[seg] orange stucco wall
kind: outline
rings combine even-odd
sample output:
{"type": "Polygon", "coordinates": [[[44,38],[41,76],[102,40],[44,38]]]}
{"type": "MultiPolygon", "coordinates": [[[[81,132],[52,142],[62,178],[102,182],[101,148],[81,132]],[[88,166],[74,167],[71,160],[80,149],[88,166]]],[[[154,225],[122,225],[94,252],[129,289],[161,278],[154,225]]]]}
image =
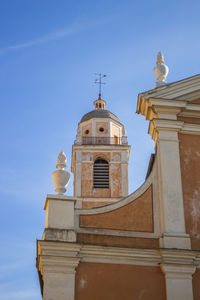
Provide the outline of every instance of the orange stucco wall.
{"type": "Polygon", "coordinates": [[[200,249],[200,135],[179,134],[180,148],[180,154],[181,170],[183,191],[184,209],[185,216],[186,230],[191,236],[192,249],[200,249]]]}
{"type": "Polygon", "coordinates": [[[91,234],[87,234],[86,233],[82,234],[78,234],[77,237],[77,242],[83,244],[99,245],[106,246],[131,247],[130,248],[134,247],[139,248],[159,249],[159,239],[153,238],[145,238],[133,237],[115,236],[91,234]]]}
{"type": "Polygon", "coordinates": [[[114,164],[110,164],[110,181],[111,193],[111,197],[120,197],[121,193],[121,165],[120,163],[116,163],[114,164]]]}
{"type": "Polygon", "coordinates": [[[115,210],[110,212],[98,214],[90,215],[80,215],[80,227],[87,227],[109,229],[128,230],[148,232],[153,232],[154,228],[153,223],[153,209],[152,190],[152,186],[150,186],[147,191],[135,200],[130,203],[115,210]]]}
{"type": "Polygon", "coordinates": [[[82,136],[92,136],[92,124],[90,123],[82,127],[82,136]],[[89,131],[87,135],[85,132],[86,132],[87,129],[89,131]]]}
{"type": "Polygon", "coordinates": [[[178,117],[177,119],[181,121],[185,121],[191,123],[198,123],[199,125],[200,121],[200,118],[186,117],[178,117]]]}
{"type": "Polygon", "coordinates": [[[193,103],[200,104],[200,98],[196,99],[191,101],[193,103]]]}
{"type": "Polygon", "coordinates": [[[199,300],[200,298],[200,269],[197,269],[193,276],[193,288],[194,300],[199,300]]]}
{"type": "Polygon", "coordinates": [[[124,265],[116,264],[93,263],[82,262],[77,266],[75,286],[75,300],[134,300],[166,300],[165,283],[164,276],[159,267],[149,266],[124,265]]]}
{"type": "Polygon", "coordinates": [[[96,136],[107,136],[108,138],[108,123],[106,122],[96,122],[96,136]],[[104,130],[103,132],[98,129],[103,128],[104,130]]]}

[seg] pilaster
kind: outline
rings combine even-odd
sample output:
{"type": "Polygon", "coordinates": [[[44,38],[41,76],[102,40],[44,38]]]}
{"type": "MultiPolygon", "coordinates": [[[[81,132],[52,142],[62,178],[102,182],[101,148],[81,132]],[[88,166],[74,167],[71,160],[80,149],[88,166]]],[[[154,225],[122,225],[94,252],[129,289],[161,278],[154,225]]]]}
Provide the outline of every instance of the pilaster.
{"type": "Polygon", "coordinates": [[[179,300],[177,299],[186,300],[193,300],[192,276],[194,274],[196,267],[193,265],[181,264],[163,263],[162,265],[161,263],[161,268],[164,274],[165,274],[166,286],[167,300],[179,300]]]}
{"type": "Polygon", "coordinates": [[[75,169],[76,171],[74,175],[75,175],[75,180],[74,178],[75,185],[74,196],[77,197],[81,197],[81,186],[82,170],[82,152],[79,150],[77,150],[75,156],[76,154],[75,163],[75,169]]]}
{"type": "Polygon", "coordinates": [[[38,241],[38,269],[42,276],[43,284],[43,300],[75,300],[75,272],[80,260],[77,256],[80,249],[79,245],[74,245],[70,246],[70,244],[57,242],[56,244],[49,241],[38,241]]]}
{"type": "Polygon", "coordinates": [[[129,192],[128,183],[128,152],[123,152],[122,150],[121,155],[121,195],[122,197],[126,197],[127,196],[129,192]]]}
{"type": "Polygon", "coordinates": [[[153,119],[150,123],[150,127],[149,131],[156,143],[158,161],[159,183],[160,204],[161,210],[161,226],[162,236],[160,239],[160,246],[164,248],[170,248],[189,249],[191,248],[189,235],[185,232],[185,223],[183,201],[182,185],[181,178],[180,159],[179,146],[178,133],[180,126],[179,121],[174,120],[175,118],[170,119],[172,120],[167,120],[153,119]]]}

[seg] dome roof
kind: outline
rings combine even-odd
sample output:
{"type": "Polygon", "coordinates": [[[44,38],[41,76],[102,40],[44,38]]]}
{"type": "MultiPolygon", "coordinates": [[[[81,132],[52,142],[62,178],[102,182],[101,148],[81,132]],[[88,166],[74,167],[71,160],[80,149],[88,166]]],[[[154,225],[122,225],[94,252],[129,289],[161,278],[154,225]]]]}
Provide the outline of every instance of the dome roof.
{"type": "Polygon", "coordinates": [[[89,120],[93,118],[109,118],[114,120],[120,123],[121,123],[118,117],[109,111],[107,110],[96,109],[96,110],[91,111],[84,115],[81,120],[80,122],[83,122],[89,120]]]}

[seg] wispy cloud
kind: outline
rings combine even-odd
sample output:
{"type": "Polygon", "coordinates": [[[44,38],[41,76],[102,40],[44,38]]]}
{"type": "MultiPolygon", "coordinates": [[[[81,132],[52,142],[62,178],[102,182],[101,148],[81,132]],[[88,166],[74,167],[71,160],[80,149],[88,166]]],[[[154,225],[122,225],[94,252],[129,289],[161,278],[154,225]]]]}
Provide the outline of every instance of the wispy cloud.
{"type": "Polygon", "coordinates": [[[10,46],[0,49],[0,55],[3,55],[9,52],[9,51],[21,49],[26,48],[30,48],[30,47],[46,43],[50,41],[63,38],[75,34],[80,31],[83,30],[83,27],[79,25],[81,24],[76,23],[71,26],[67,28],[62,29],[57,31],[55,31],[37,39],[36,39],[22,43],[10,46]]]}

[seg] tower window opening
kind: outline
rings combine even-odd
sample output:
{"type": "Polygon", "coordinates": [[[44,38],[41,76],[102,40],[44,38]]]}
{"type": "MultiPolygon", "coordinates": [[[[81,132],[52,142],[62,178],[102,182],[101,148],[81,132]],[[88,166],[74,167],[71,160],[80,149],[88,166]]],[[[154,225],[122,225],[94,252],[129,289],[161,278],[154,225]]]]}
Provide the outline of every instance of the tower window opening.
{"type": "Polygon", "coordinates": [[[107,161],[103,159],[96,159],[94,163],[93,170],[93,187],[96,188],[103,188],[108,189],[109,187],[109,165],[107,161]]]}
{"type": "Polygon", "coordinates": [[[99,108],[101,108],[101,103],[99,103],[99,108]]]}
{"type": "Polygon", "coordinates": [[[87,130],[86,129],[85,134],[89,134],[89,130],[87,130]]]}
{"type": "Polygon", "coordinates": [[[99,130],[100,132],[104,132],[104,128],[102,127],[100,127],[99,130]]]}

